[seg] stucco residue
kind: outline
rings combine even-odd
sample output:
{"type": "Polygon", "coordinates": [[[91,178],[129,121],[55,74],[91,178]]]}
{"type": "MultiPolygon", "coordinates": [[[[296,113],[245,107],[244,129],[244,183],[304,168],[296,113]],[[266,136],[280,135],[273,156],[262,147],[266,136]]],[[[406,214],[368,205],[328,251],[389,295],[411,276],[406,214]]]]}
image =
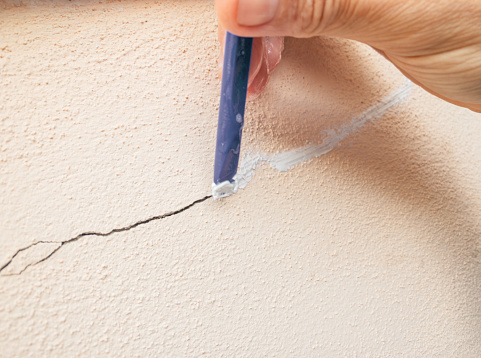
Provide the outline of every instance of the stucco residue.
{"type": "Polygon", "coordinates": [[[240,163],[239,171],[236,178],[240,189],[245,188],[254,176],[256,167],[260,164],[267,163],[274,169],[283,172],[288,170],[299,164],[304,163],[325,154],[331,151],[350,135],[364,126],[369,121],[374,121],[383,117],[386,113],[394,108],[399,104],[406,100],[412,89],[412,83],[408,80],[406,84],[392,94],[371,106],[362,113],[341,124],[339,128],[330,128],[325,130],[321,135],[322,140],[320,144],[312,144],[302,147],[274,154],[268,154],[251,150],[243,154],[240,163]]]}

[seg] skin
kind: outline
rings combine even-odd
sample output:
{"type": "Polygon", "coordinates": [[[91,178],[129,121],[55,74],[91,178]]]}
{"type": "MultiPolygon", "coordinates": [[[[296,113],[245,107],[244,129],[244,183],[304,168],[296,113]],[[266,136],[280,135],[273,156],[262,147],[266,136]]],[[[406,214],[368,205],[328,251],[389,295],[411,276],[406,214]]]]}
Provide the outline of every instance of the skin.
{"type": "Polygon", "coordinates": [[[249,84],[249,92],[251,99],[264,89],[269,75],[279,63],[283,45],[283,36],[289,36],[304,38],[316,36],[335,36],[362,42],[369,45],[390,61],[407,77],[430,93],[451,103],[481,113],[481,1],[475,0],[282,0],[272,9],[272,0],[269,6],[263,8],[261,0],[216,0],[215,4],[219,22],[219,38],[222,45],[225,29],[239,36],[256,37],[254,45],[249,84]]]}

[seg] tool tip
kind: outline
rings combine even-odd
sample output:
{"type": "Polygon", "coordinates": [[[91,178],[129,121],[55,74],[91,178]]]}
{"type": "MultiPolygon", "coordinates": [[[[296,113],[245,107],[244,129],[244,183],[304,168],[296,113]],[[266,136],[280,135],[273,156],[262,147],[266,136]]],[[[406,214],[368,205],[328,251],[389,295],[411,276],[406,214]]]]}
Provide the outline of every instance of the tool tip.
{"type": "Polygon", "coordinates": [[[230,196],[230,195],[235,194],[238,190],[238,184],[236,180],[234,178],[234,182],[231,182],[227,180],[222,182],[218,184],[213,183],[212,186],[212,195],[215,200],[230,196]]]}

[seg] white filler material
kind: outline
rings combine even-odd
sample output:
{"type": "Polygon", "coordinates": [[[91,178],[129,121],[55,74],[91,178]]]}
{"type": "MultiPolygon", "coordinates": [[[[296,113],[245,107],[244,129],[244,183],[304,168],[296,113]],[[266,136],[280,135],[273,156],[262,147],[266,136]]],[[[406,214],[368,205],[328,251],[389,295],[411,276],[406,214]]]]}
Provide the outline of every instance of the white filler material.
{"type": "Polygon", "coordinates": [[[217,184],[213,183],[212,186],[212,193],[214,200],[230,196],[231,195],[237,193],[238,189],[238,183],[236,179],[235,177],[233,184],[229,181],[225,181],[221,183],[217,184]]]}

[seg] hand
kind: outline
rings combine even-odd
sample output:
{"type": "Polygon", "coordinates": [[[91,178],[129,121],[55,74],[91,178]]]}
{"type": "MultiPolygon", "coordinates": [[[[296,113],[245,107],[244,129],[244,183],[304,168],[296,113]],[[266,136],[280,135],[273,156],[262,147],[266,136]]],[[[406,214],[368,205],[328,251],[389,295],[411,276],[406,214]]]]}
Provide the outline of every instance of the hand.
{"type": "MultiPolygon", "coordinates": [[[[281,60],[281,54],[284,48],[284,37],[258,37],[254,39],[249,75],[248,88],[248,99],[253,99],[260,94],[267,84],[268,79],[271,73],[279,64],[281,60]]],[[[224,51],[225,35],[226,31],[222,24],[219,24],[218,31],[219,41],[221,44],[221,52],[219,60],[219,77],[221,77],[222,71],[222,64],[224,51]]]]}
{"type": "Polygon", "coordinates": [[[356,40],[370,45],[390,61],[406,76],[429,92],[449,102],[481,113],[481,2],[477,0],[319,0],[215,0],[220,27],[220,34],[224,34],[225,29],[240,36],[259,37],[255,40],[251,69],[249,93],[256,95],[264,88],[269,74],[278,64],[283,45],[282,36],[307,37],[326,35],[356,40]]]}

